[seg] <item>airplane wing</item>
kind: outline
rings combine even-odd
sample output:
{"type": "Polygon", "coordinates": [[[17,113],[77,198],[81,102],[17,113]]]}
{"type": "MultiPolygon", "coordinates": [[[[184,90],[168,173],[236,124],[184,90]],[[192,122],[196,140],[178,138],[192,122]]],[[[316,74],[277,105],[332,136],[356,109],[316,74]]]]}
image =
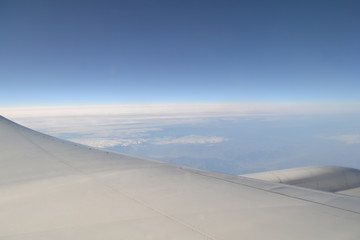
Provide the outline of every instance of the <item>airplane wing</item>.
{"type": "Polygon", "coordinates": [[[1,117],[0,122],[0,239],[12,240],[27,239],[45,240],[70,239],[102,240],[121,239],[131,240],[208,239],[217,240],[248,239],[360,239],[360,198],[238,176],[209,172],[97,149],[59,139],[28,129],[1,117]]]}
{"type": "Polygon", "coordinates": [[[308,167],[304,167],[257,173],[242,175],[243,176],[262,180],[281,183],[313,189],[330,192],[335,192],[360,197],[360,170],[352,168],[335,166],[310,166],[308,167]]]}

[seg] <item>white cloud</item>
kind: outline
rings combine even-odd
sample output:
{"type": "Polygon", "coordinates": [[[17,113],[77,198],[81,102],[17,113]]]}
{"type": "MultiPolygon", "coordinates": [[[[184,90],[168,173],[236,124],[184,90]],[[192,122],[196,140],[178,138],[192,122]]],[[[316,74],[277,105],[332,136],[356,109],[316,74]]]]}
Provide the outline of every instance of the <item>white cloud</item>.
{"type": "Polygon", "coordinates": [[[152,139],[150,142],[154,144],[160,145],[169,144],[204,144],[219,143],[229,140],[226,138],[213,136],[207,137],[209,136],[189,135],[184,137],[176,138],[168,137],[158,138],[152,139]]]}
{"type": "Polygon", "coordinates": [[[347,144],[359,144],[360,142],[360,134],[351,134],[347,135],[343,135],[330,137],[330,139],[338,140],[343,142],[347,144]]]}
{"type": "Polygon", "coordinates": [[[235,118],[245,116],[259,116],[265,119],[272,120],[283,114],[320,114],[339,113],[360,112],[360,103],[346,104],[274,103],[230,103],[226,104],[218,103],[216,104],[139,104],[117,105],[91,106],[68,106],[24,107],[16,107],[0,108],[0,114],[28,127],[50,134],[69,133],[81,133],[92,134],[98,136],[106,136],[115,135],[123,138],[127,136],[133,136],[140,137],[150,131],[158,131],[165,126],[180,124],[206,121],[210,118],[235,118]]]}
{"type": "Polygon", "coordinates": [[[73,138],[75,139],[70,139],[71,141],[90,146],[100,148],[104,148],[111,147],[119,145],[123,146],[127,146],[135,144],[140,144],[146,142],[146,140],[144,139],[114,139],[94,138],[73,138]]]}
{"type": "MultiPolygon", "coordinates": [[[[30,128],[52,135],[63,137],[96,147],[106,147],[118,145],[125,146],[147,142],[151,144],[197,144],[218,143],[229,140],[218,136],[209,137],[192,135],[177,138],[172,137],[156,138],[151,138],[151,132],[160,131],[168,127],[173,127],[179,124],[200,123],[206,122],[213,118],[230,119],[246,116],[258,116],[265,121],[274,121],[282,114],[320,114],[360,112],[360,103],[346,104],[274,103],[231,103],[225,104],[220,103],[216,104],[140,104],[118,105],[88,106],[19,107],[0,108],[0,114],[30,128]]],[[[360,142],[360,135],[345,135],[332,138],[351,144],[360,142]]]]}
{"type": "Polygon", "coordinates": [[[123,146],[135,145],[144,143],[148,143],[157,145],[176,144],[211,144],[224,142],[230,140],[222,137],[210,136],[189,135],[182,137],[176,138],[172,137],[152,138],[147,139],[143,138],[127,138],[129,139],[115,138],[108,139],[106,138],[87,137],[73,138],[68,140],[90,146],[100,148],[104,148],[116,146],[118,145],[123,146]]]}
{"type": "Polygon", "coordinates": [[[338,103],[250,103],[217,103],[215,104],[138,104],[116,105],[97,105],[75,106],[50,106],[28,107],[12,107],[0,108],[0,114],[10,118],[18,118],[63,117],[65,116],[74,118],[75,117],[82,118],[86,116],[91,119],[101,116],[106,117],[108,121],[117,120],[121,118],[123,122],[131,122],[137,119],[158,119],[181,118],[217,117],[236,116],[262,116],[282,114],[322,114],[345,113],[360,113],[360,103],[350,103],[346,104],[338,103]]]}

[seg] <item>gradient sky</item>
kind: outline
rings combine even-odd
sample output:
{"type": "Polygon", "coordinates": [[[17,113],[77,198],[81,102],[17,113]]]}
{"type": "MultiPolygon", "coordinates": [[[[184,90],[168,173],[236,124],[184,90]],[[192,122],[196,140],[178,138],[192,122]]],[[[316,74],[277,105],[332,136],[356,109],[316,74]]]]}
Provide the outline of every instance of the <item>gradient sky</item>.
{"type": "Polygon", "coordinates": [[[172,0],[66,1],[32,1],[2,0],[0,6],[0,106],[139,103],[182,102],[354,102],[360,101],[360,2],[347,0],[278,1],[272,0],[233,1],[229,0],[172,0]]]}

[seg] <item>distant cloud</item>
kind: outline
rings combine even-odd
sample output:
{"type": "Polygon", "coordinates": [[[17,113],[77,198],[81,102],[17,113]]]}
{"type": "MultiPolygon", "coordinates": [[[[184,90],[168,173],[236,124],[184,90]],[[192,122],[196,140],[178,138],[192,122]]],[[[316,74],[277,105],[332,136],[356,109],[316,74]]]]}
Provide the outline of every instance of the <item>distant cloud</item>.
{"type": "Polygon", "coordinates": [[[152,138],[146,139],[142,138],[124,139],[118,138],[114,139],[100,138],[87,137],[73,138],[68,140],[90,146],[100,148],[106,148],[120,145],[121,146],[137,145],[138,144],[146,143],[158,145],[175,144],[212,144],[224,142],[229,140],[229,139],[221,137],[212,136],[208,137],[207,136],[191,135],[177,138],[172,137],[152,138]]]}
{"type": "Polygon", "coordinates": [[[50,106],[28,107],[10,107],[0,108],[0,114],[10,118],[18,118],[65,117],[63,116],[83,118],[85,115],[93,119],[100,116],[105,116],[110,120],[118,119],[120,116],[123,121],[131,121],[135,119],[151,119],[188,118],[211,117],[245,116],[263,116],[283,114],[323,114],[346,113],[360,113],[360,103],[285,103],[226,103],[204,104],[138,104],[116,105],[96,105],[74,106],[50,106]]]}
{"type": "Polygon", "coordinates": [[[229,139],[221,137],[211,136],[210,137],[206,136],[193,135],[190,135],[186,136],[177,138],[169,137],[158,138],[151,140],[151,143],[159,145],[170,144],[205,144],[220,143],[226,141],[230,140],[229,139]]]}
{"type": "Polygon", "coordinates": [[[347,144],[360,144],[360,134],[350,134],[348,135],[343,135],[330,137],[330,139],[337,140],[341,141],[347,144]]]}
{"type": "MultiPolygon", "coordinates": [[[[152,137],[154,132],[160,132],[167,128],[189,123],[205,123],[214,119],[237,119],[241,117],[256,117],[261,121],[276,121],[282,115],[360,113],[360,103],[344,104],[295,103],[218,103],[216,104],[136,104],[120,105],[86,106],[16,107],[0,108],[0,114],[30,128],[52,135],[72,140],[81,143],[101,148],[119,145],[124,146],[146,143],[159,145],[174,144],[211,144],[224,142],[229,139],[217,136],[205,136],[191,135],[180,137],[173,136],[157,138],[152,137]]],[[[332,139],[339,140],[349,144],[360,143],[360,135],[344,135],[332,137],[332,139]]]]}
{"type": "Polygon", "coordinates": [[[0,108],[0,114],[28,127],[54,135],[62,133],[76,133],[107,137],[111,136],[115,136],[123,138],[128,137],[141,137],[150,131],[158,131],[167,126],[173,126],[177,124],[183,124],[207,121],[212,118],[217,118],[228,119],[249,116],[259,116],[265,121],[275,121],[279,115],[321,114],[352,113],[360,113],[360,103],[344,104],[296,103],[218,103],[215,104],[142,104],[83,106],[53,106],[31,107],[14,107],[0,108]]]}
{"type": "Polygon", "coordinates": [[[90,146],[100,148],[106,148],[120,145],[123,146],[127,146],[136,144],[140,144],[146,142],[146,140],[144,139],[113,139],[95,138],[76,138],[72,139],[68,139],[71,141],[90,146]]]}

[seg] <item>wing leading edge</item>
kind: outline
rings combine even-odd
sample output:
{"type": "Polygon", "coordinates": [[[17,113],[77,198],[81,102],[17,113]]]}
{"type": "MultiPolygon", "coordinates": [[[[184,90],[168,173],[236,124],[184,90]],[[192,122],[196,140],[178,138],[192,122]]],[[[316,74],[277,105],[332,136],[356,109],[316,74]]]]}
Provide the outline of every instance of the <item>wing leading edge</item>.
{"type": "Polygon", "coordinates": [[[358,198],[247,178],[202,171],[121,154],[97,150],[93,148],[62,140],[28,129],[1,117],[0,122],[0,239],[176,239],[320,239],[358,239],[360,235],[360,199],[358,198]]]}

